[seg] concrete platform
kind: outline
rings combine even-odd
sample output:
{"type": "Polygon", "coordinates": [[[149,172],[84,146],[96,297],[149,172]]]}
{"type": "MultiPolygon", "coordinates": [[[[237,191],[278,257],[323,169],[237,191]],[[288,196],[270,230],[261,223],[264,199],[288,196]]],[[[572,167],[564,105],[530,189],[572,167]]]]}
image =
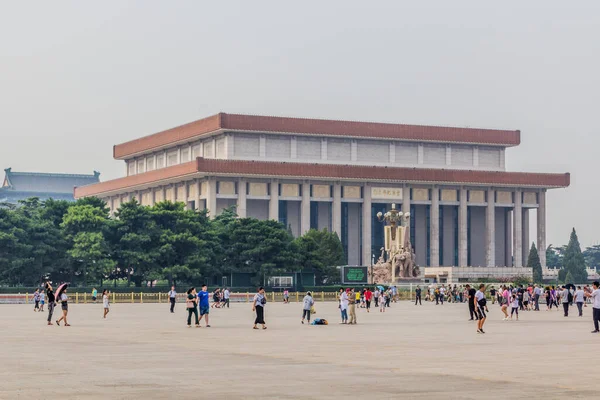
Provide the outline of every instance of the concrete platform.
{"type": "Polygon", "coordinates": [[[446,304],[440,307],[430,303],[417,307],[407,302],[394,304],[386,313],[359,311],[357,326],[338,325],[338,311],[335,302],[316,304],[317,317],[326,318],[333,324],[326,326],[300,325],[301,308],[299,304],[267,304],[268,331],[252,331],[253,314],[248,304],[232,304],[231,309],[211,310],[211,328],[189,329],[185,326],[186,311],[183,304],[177,304],[176,314],[169,314],[167,304],[114,304],[107,320],[102,320],[102,305],[71,305],[69,317],[72,327],[45,326],[46,313],[34,313],[29,305],[0,305],[0,399],[214,399],[294,399],[341,398],[384,399],[401,398],[486,399],[509,395],[524,398],[591,398],[597,396],[599,335],[592,335],[591,307],[584,309],[585,317],[563,317],[561,312],[524,312],[520,321],[503,322],[497,305],[491,306],[485,335],[477,335],[465,304],[446,304]]]}

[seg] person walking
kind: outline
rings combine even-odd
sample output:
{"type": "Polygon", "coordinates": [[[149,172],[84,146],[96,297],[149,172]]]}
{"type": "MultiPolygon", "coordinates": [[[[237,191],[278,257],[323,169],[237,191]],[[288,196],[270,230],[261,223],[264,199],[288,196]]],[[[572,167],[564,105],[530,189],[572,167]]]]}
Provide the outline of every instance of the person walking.
{"type": "Polygon", "coordinates": [[[368,288],[366,288],[364,296],[365,300],[366,308],[367,312],[370,312],[371,302],[373,296],[373,292],[368,288]]]}
{"type": "Polygon", "coordinates": [[[207,284],[203,284],[201,290],[197,295],[199,304],[199,312],[200,316],[199,321],[201,322],[204,317],[205,323],[207,328],[212,326],[209,324],[210,302],[210,295],[207,288],[207,284]]]}
{"type": "Polygon", "coordinates": [[[283,300],[284,304],[289,304],[289,290],[286,288],[283,293],[283,300]]]}
{"type": "Polygon", "coordinates": [[[511,310],[510,319],[512,320],[514,314],[516,313],[516,318],[517,322],[519,320],[519,316],[518,312],[520,307],[520,303],[518,298],[518,294],[513,294],[511,300],[511,310]]]}
{"type": "MultiPolygon", "coordinates": [[[[349,319],[349,324],[356,324],[356,302],[357,304],[356,294],[359,294],[358,292],[355,293],[354,289],[352,288],[353,289],[348,289],[350,290],[348,294],[349,313],[350,321],[349,319]]],[[[358,302],[360,301],[360,297],[359,296],[358,302]]]]}
{"type": "Polygon", "coordinates": [[[475,295],[475,299],[477,306],[478,320],[478,324],[477,333],[486,334],[483,330],[483,326],[485,322],[486,318],[486,312],[489,311],[487,307],[485,293],[485,284],[480,284],[479,289],[475,295]]]}
{"type": "Polygon", "coordinates": [[[224,305],[223,307],[225,307],[229,308],[230,300],[230,290],[227,288],[226,287],[223,293],[224,305]]]}
{"type": "Polygon", "coordinates": [[[52,319],[54,308],[56,304],[55,301],[55,297],[52,286],[48,281],[46,284],[46,296],[48,300],[48,312],[47,325],[52,325],[52,319]]]}
{"type": "Polygon", "coordinates": [[[478,315],[475,310],[476,310],[475,297],[477,291],[468,284],[466,286],[468,303],[470,315],[470,321],[475,320],[473,319],[478,319],[478,315]]]}
{"type": "Polygon", "coordinates": [[[539,306],[539,299],[542,292],[541,288],[536,284],[533,291],[534,297],[533,301],[534,299],[535,306],[534,311],[540,311],[539,306]]]}
{"type": "Polygon", "coordinates": [[[91,294],[93,303],[95,304],[97,300],[97,289],[94,287],[91,294]]]}
{"type": "Polygon", "coordinates": [[[600,331],[599,323],[600,323],[600,281],[593,281],[593,290],[591,293],[587,293],[584,295],[592,301],[593,317],[594,329],[591,333],[599,333],[600,331]]]}
{"type": "Polygon", "coordinates": [[[502,320],[507,321],[509,318],[508,312],[507,310],[510,303],[511,296],[510,292],[506,286],[503,286],[503,288],[501,300],[501,311],[502,311],[504,315],[504,319],[502,320]]]}
{"type": "Polygon", "coordinates": [[[168,293],[169,298],[170,302],[170,312],[173,313],[174,313],[174,309],[176,301],[177,292],[175,290],[175,286],[172,286],[170,291],[168,293]]]}
{"type": "Polygon", "coordinates": [[[491,299],[492,301],[492,305],[495,304],[496,298],[496,290],[493,285],[490,290],[491,299]]]}
{"type": "Polygon", "coordinates": [[[568,317],[569,309],[569,290],[565,287],[567,286],[562,286],[561,296],[561,300],[564,312],[564,317],[568,317]]]}
{"type": "Polygon", "coordinates": [[[45,299],[45,294],[43,290],[40,290],[40,307],[39,311],[42,312],[44,311],[45,299]]]}
{"type": "Polygon", "coordinates": [[[103,289],[102,296],[103,305],[104,313],[103,318],[106,319],[106,317],[109,312],[109,292],[107,289],[103,289]]]}
{"type": "Polygon", "coordinates": [[[264,310],[267,300],[266,302],[265,292],[263,287],[259,287],[258,291],[255,295],[253,301],[253,309],[256,313],[256,316],[254,324],[253,329],[259,329],[256,325],[261,324],[263,330],[267,329],[266,324],[264,318],[264,310]]]}
{"type": "Polygon", "coordinates": [[[415,305],[420,304],[418,305],[422,305],[421,298],[421,289],[419,285],[417,285],[417,287],[415,291],[415,296],[416,294],[415,301],[415,305]]]}
{"type": "Polygon", "coordinates": [[[340,288],[339,301],[339,306],[341,314],[342,324],[347,324],[348,319],[348,315],[347,311],[348,307],[348,297],[347,292],[342,288],[344,287],[340,288]]]}
{"type": "Polygon", "coordinates": [[[64,326],[70,326],[70,325],[67,320],[68,310],[68,303],[67,288],[64,288],[62,292],[60,297],[62,314],[61,318],[55,321],[58,326],[60,326],[60,322],[64,320],[64,326]]]}
{"type": "Polygon", "coordinates": [[[444,303],[444,302],[446,294],[446,288],[442,285],[439,290],[439,300],[442,306],[444,303]]]}
{"type": "Polygon", "coordinates": [[[379,303],[380,293],[379,288],[375,288],[373,295],[376,309],[379,305],[379,303]]]}
{"type": "Polygon", "coordinates": [[[584,292],[581,287],[582,286],[578,286],[576,291],[575,292],[574,296],[575,302],[577,306],[579,314],[579,318],[583,316],[583,307],[585,299],[584,292]]]}
{"type": "Polygon", "coordinates": [[[311,314],[311,310],[314,304],[314,300],[310,291],[309,290],[303,300],[303,313],[301,323],[304,324],[305,316],[307,320],[310,325],[311,314]]]}
{"type": "Polygon", "coordinates": [[[40,311],[39,310],[40,296],[40,290],[38,289],[37,288],[33,295],[34,307],[33,311],[36,312],[40,311]]]}
{"type": "Polygon", "coordinates": [[[187,293],[186,302],[186,308],[188,312],[187,324],[188,328],[191,328],[191,320],[193,314],[195,317],[195,325],[197,328],[200,327],[198,318],[197,299],[197,295],[195,287],[188,289],[187,293]]]}

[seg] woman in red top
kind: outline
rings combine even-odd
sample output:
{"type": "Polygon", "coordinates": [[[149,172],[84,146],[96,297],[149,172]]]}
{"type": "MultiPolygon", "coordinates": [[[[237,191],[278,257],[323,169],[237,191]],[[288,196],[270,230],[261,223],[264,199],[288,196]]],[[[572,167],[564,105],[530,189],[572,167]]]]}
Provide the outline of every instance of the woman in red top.
{"type": "Polygon", "coordinates": [[[373,293],[369,290],[371,289],[367,288],[364,293],[364,297],[365,299],[367,312],[370,312],[371,298],[372,300],[373,293]]]}

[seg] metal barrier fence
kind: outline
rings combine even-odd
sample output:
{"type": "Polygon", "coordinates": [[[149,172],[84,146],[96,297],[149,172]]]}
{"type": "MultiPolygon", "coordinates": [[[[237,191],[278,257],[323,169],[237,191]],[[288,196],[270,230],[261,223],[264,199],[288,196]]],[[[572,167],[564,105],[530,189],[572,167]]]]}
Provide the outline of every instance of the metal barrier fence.
{"type": "MultiPolygon", "coordinates": [[[[135,304],[152,303],[169,303],[169,297],[167,293],[110,293],[110,303],[131,303],[135,304]]],[[[0,294],[0,304],[22,304],[33,303],[33,293],[22,294],[0,294]]],[[[414,294],[417,284],[400,284],[396,286],[399,300],[414,300],[415,296],[414,294]]],[[[70,303],[79,304],[84,304],[93,303],[90,293],[83,293],[76,292],[72,293],[68,293],[70,303]]],[[[252,301],[255,293],[251,292],[237,293],[232,291],[230,298],[230,303],[248,303],[252,301]]],[[[337,301],[338,292],[324,292],[312,291],[313,296],[316,301],[337,301]]],[[[270,292],[265,294],[269,302],[283,302],[283,292],[270,292]]],[[[289,292],[289,302],[301,302],[305,295],[305,292],[289,292]]],[[[425,299],[429,285],[427,284],[420,284],[422,291],[422,298],[425,299]]],[[[185,292],[177,295],[177,302],[185,302],[186,296],[185,292]]],[[[102,297],[99,292],[96,303],[102,303],[102,297]]],[[[503,284],[502,283],[485,285],[498,287],[503,284]]]]}

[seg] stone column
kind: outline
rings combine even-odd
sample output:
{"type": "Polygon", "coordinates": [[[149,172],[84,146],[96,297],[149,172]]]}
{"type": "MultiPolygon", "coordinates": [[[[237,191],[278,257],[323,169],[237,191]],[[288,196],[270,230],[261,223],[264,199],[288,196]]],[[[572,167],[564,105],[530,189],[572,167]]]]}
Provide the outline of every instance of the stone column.
{"type": "MultiPolygon", "coordinates": [[[[403,188],[402,201],[402,206],[401,210],[403,214],[410,213],[411,204],[410,195],[410,187],[406,186],[403,188]]],[[[410,221],[408,221],[403,218],[402,221],[402,225],[404,226],[408,226],[410,225],[410,221]]],[[[411,238],[411,244],[413,239],[414,238],[411,238]]],[[[408,235],[411,232],[407,232],[408,235]]],[[[369,194],[370,196],[370,191],[369,194]]]]}
{"type": "Polygon", "coordinates": [[[522,265],[525,266],[527,265],[528,257],[531,245],[529,237],[529,208],[523,208],[522,211],[522,238],[521,236],[522,242],[522,265]]]}
{"type": "Polygon", "coordinates": [[[372,244],[371,237],[372,231],[371,208],[372,204],[371,197],[371,187],[368,184],[363,187],[362,219],[362,266],[371,266],[372,250],[371,248],[372,244]]]}
{"type": "Polygon", "coordinates": [[[436,187],[431,190],[432,195],[431,199],[430,216],[430,261],[429,265],[432,267],[439,267],[439,197],[440,193],[439,188],[436,187]]]}
{"type": "Polygon", "coordinates": [[[200,197],[201,195],[201,183],[200,179],[196,179],[195,183],[196,189],[196,195],[195,202],[196,210],[199,211],[201,210],[201,205],[200,207],[201,201],[200,197]]]}
{"type": "Polygon", "coordinates": [[[168,200],[167,197],[167,188],[166,186],[162,186],[161,191],[162,189],[162,196],[163,202],[168,200]]]}
{"type": "Polygon", "coordinates": [[[310,230],[310,183],[303,183],[302,186],[301,214],[301,227],[300,234],[302,235],[310,230]]]}
{"type": "Polygon", "coordinates": [[[488,189],[487,192],[486,222],[486,264],[488,267],[492,267],[496,265],[495,254],[495,191],[492,189],[488,189]]]}
{"type": "Polygon", "coordinates": [[[547,268],[546,267],[546,190],[542,189],[538,194],[537,226],[537,247],[539,255],[540,262],[543,269],[547,268]]]}
{"type": "Polygon", "coordinates": [[[151,188],[150,191],[150,206],[154,206],[156,204],[155,189],[156,188],[151,188]]]}
{"type": "Polygon", "coordinates": [[[522,239],[523,237],[522,224],[523,220],[522,205],[522,194],[521,190],[516,190],[514,194],[515,198],[514,200],[513,219],[513,249],[514,253],[513,258],[515,267],[523,267],[523,243],[522,239]]]}
{"type": "Polygon", "coordinates": [[[277,221],[279,220],[279,182],[276,180],[272,180],[270,183],[270,189],[269,212],[269,219],[277,221]]]}
{"type": "Polygon", "coordinates": [[[189,200],[189,182],[184,182],[184,198],[185,196],[184,202],[186,211],[187,210],[192,210],[189,200]]]}
{"type": "Polygon", "coordinates": [[[206,201],[206,207],[208,210],[210,218],[215,218],[217,215],[217,195],[216,191],[217,185],[217,181],[214,179],[207,180],[206,189],[207,191],[205,195],[206,201]]]}
{"type": "Polygon", "coordinates": [[[468,220],[467,216],[468,212],[467,193],[467,189],[461,188],[459,192],[458,228],[458,263],[460,267],[468,266],[468,239],[467,234],[468,226],[468,220]]]}
{"type": "Polygon", "coordinates": [[[246,218],[247,214],[247,182],[243,179],[238,180],[237,207],[237,213],[240,218],[246,218]]]}
{"type": "Polygon", "coordinates": [[[341,228],[342,224],[341,205],[341,184],[335,183],[333,187],[333,192],[332,215],[332,226],[333,232],[337,233],[337,234],[341,241],[341,228]]]}

